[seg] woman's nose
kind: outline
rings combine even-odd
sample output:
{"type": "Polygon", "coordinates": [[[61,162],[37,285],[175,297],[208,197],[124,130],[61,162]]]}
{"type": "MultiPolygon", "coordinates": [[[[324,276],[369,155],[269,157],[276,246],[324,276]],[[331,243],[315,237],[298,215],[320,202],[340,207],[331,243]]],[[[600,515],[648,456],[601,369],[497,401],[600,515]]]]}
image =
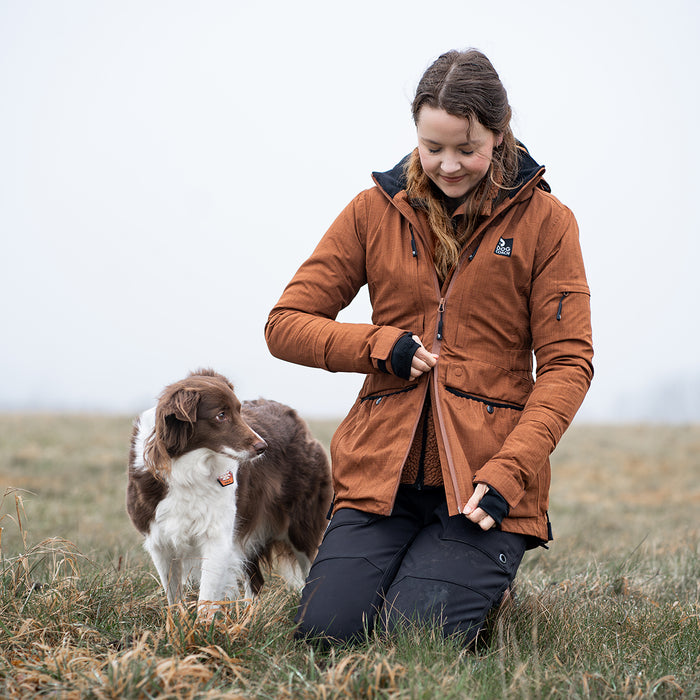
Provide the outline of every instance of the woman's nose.
{"type": "Polygon", "coordinates": [[[441,167],[442,171],[446,174],[454,173],[460,170],[460,166],[459,162],[453,158],[445,158],[442,162],[441,167]]]}

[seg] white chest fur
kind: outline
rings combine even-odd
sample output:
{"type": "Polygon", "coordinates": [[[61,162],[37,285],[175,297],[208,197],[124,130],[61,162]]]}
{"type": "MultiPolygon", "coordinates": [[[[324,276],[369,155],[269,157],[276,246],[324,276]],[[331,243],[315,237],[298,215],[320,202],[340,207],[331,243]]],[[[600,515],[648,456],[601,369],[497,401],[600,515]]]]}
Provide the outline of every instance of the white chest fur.
{"type": "Polygon", "coordinates": [[[157,507],[149,535],[164,545],[177,549],[198,547],[206,540],[232,539],[236,509],[235,495],[236,491],[235,477],[238,465],[234,461],[215,454],[205,448],[189,453],[173,461],[167,494],[157,507]],[[234,483],[223,488],[215,478],[229,469],[234,476],[234,483]]]}
{"type": "Polygon", "coordinates": [[[243,566],[243,556],[234,539],[236,512],[236,484],[237,462],[206,449],[199,449],[173,460],[166,495],[158,505],[144,545],[153,558],[171,603],[181,598],[188,581],[200,584],[199,599],[210,601],[236,597],[243,566]],[[216,477],[230,469],[234,479],[231,485],[222,488],[216,477]]]}

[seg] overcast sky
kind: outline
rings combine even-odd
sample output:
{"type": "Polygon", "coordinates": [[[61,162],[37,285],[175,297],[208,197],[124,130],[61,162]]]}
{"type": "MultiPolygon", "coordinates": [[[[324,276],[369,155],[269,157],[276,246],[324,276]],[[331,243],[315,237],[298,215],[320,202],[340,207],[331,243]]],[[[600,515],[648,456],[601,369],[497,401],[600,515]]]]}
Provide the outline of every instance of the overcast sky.
{"type": "MultiPolygon", "coordinates": [[[[0,0],[0,409],[140,411],[150,405],[162,387],[200,366],[211,366],[232,378],[242,398],[269,397],[292,404],[307,416],[342,416],[352,403],[362,377],[296,367],[270,357],[263,338],[264,322],[282,289],[342,208],[362,189],[371,186],[370,171],[389,169],[416,143],[409,105],[418,79],[432,60],[447,49],[475,46],[488,54],[506,86],[514,113],[514,131],[546,169],[551,189],[577,216],[592,295],[596,376],[578,420],[700,420],[700,275],[698,271],[700,152],[697,124],[700,104],[700,5],[696,0],[559,2],[371,1],[336,2],[201,0],[0,0]]],[[[340,318],[355,321],[369,320],[364,293],[340,318]]]]}

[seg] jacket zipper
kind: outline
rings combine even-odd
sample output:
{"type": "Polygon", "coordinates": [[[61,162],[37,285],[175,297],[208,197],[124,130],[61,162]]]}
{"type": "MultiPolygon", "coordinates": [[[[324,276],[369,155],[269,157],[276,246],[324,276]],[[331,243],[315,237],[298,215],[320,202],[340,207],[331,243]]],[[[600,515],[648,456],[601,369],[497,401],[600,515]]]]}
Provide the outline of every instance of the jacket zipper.
{"type": "MultiPolygon", "coordinates": [[[[439,429],[446,456],[448,469],[457,504],[460,511],[467,502],[463,502],[454,466],[454,461],[450,445],[445,432],[441,405],[439,401],[438,386],[434,368],[429,379],[433,391],[432,406],[434,419],[436,426],[436,431],[439,429]]],[[[451,285],[449,284],[444,296],[441,296],[438,308],[438,320],[435,337],[431,352],[438,355],[443,337],[443,319],[447,298],[451,285]]],[[[439,281],[435,272],[435,281],[438,294],[440,294],[439,281]]]]}
{"type": "Polygon", "coordinates": [[[437,334],[436,336],[438,341],[442,341],[443,337],[443,319],[446,299],[442,297],[439,304],[438,311],[438,317],[437,334]]]}
{"type": "MultiPolygon", "coordinates": [[[[439,401],[438,385],[433,369],[430,379],[433,390],[433,413],[436,424],[436,433],[439,429],[448,464],[448,470],[451,480],[458,508],[461,512],[467,501],[462,499],[454,465],[454,461],[450,445],[446,435],[441,405],[439,401]]],[[[461,266],[462,260],[467,256],[470,263],[476,254],[481,244],[481,239],[485,231],[485,224],[483,224],[472,239],[477,241],[476,247],[470,255],[466,256],[466,248],[453,269],[449,278],[449,282],[443,296],[438,277],[436,272],[434,277],[437,293],[440,299],[438,310],[438,320],[435,339],[431,352],[438,355],[443,337],[443,321],[447,298],[461,266]]]]}
{"type": "Polygon", "coordinates": [[[564,299],[569,295],[569,291],[564,291],[566,292],[562,292],[562,294],[559,300],[558,308],[556,316],[556,320],[560,322],[562,315],[562,308],[564,299]]]}

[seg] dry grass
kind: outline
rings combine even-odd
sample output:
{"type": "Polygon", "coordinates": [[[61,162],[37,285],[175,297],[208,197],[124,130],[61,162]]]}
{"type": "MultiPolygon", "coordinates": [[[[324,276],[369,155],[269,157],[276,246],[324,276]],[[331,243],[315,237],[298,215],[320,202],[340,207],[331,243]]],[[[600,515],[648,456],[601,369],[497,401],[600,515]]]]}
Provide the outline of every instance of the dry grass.
{"type": "MultiPolygon", "coordinates": [[[[433,629],[413,629],[389,640],[375,636],[358,646],[322,652],[292,639],[292,620],[296,597],[274,580],[253,605],[233,604],[209,625],[196,622],[193,609],[168,610],[153,571],[124,512],[123,500],[130,420],[116,416],[0,416],[0,607],[0,697],[33,697],[311,698],[700,697],[700,537],[697,514],[700,500],[700,426],[573,427],[555,453],[551,511],[556,539],[550,550],[530,553],[520,570],[516,602],[493,618],[490,637],[475,651],[466,651],[433,629]]],[[[334,425],[313,423],[314,432],[327,444],[334,425]]]]}

